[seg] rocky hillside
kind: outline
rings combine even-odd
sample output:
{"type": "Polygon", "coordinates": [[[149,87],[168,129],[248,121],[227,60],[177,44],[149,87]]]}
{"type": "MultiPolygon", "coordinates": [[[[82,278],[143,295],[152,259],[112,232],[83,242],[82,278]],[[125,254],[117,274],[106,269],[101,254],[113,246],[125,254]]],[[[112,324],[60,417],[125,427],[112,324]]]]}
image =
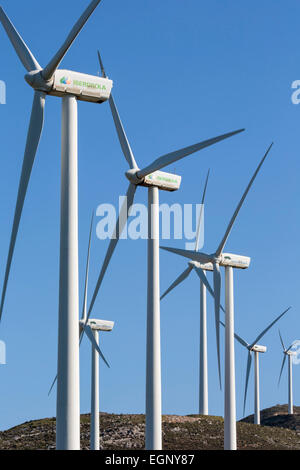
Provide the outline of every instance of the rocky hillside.
{"type": "MultiPolygon", "coordinates": [[[[163,416],[163,438],[165,450],[217,450],[223,448],[223,419],[216,417],[190,416],[183,417],[175,416],[163,416]]],[[[144,442],[145,420],[143,415],[113,415],[101,413],[101,438],[103,449],[110,450],[144,449],[144,442]]],[[[238,448],[244,450],[256,450],[260,449],[269,450],[300,450],[300,433],[298,427],[293,430],[283,428],[284,418],[280,420],[281,427],[258,426],[243,422],[238,422],[238,448]]],[[[44,419],[44,420],[29,422],[4,432],[0,432],[0,450],[21,450],[25,449],[36,450],[51,450],[55,448],[55,419],[44,419]]],[[[81,419],[81,440],[83,449],[89,449],[89,415],[83,415],[81,419]]],[[[280,412],[276,415],[268,409],[262,413],[265,420],[281,416],[280,412]]],[[[282,413],[283,407],[278,410],[282,413]]]]}
{"type": "MultiPolygon", "coordinates": [[[[276,405],[276,406],[266,409],[261,412],[261,424],[264,426],[279,427],[289,429],[298,432],[300,436],[300,407],[294,407],[294,415],[288,415],[288,405],[276,405]]],[[[254,423],[254,414],[240,421],[246,423],[254,423]]]]}

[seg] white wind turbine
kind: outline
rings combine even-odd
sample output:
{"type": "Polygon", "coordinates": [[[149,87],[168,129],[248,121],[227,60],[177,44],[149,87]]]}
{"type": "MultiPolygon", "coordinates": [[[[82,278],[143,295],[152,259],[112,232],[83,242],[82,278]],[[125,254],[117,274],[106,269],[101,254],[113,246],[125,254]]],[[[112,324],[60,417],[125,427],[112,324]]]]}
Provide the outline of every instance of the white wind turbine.
{"type": "Polygon", "coordinates": [[[209,254],[186,250],[167,247],[161,247],[165,250],[182,256],[202,264],[213,263],[214,278],[215,314],[219,376],[220,374],[220,311],[221,279],[220,266],[225,266],[225,298],[226,302],[225,337],[225,395],[224,432],[224,444],[225,450],[236,450],[236,407],[235,384],[235,368],[234,345],[234,303],[233,280],[233,268],[242,269],[248,269],[251,259],[247,257],[233,254],[228,254],[223,252],[235,221],[250,189],[266,158],[270,151],[273,144],[271,144],[261,161],[256,170],[239,203],[232,217],[221,242],[215,253],[209,254]]]}
{"type": "MultiPolygon", "coordinates": [[[[247,395],[248,386],[252,362],[252,353],[254,353],[254,365],[255,369],[254,374],[254,424],[260,425],[260,391],[259,368],[259,353],[267,353],[267,347],[257,344],[275,324],[289,311],[291,306],[282,313],[269,325],[263,330],[251,344],[248,343],[237,334],[235,334],[235,337],[238,342],[248,350],[248,355],[245,385],[244,404],[243,412],[245,416],[245,411],[247,395]]],[[[221,324],[225,327],[225,325],[221,320],[221,324]]]]}
{"type": "Polygon", "coordinates": [[[114,326],[114,322],[97,319],[89,319],[87,323],[87,297],[90,260],[91,241],[93,222],[93,217],[92,219],[90,229],[87,257],[85,279],[83,303],[82,316],[79,326],[81,334],[86,334],[91,343],[91,356],[92,360],[91,373],[91,412],[90,435],[90,444],[91,450],[100,450],[100,424],[99,391],[99,355],[108,367],[110,367],[99,346],[99,331],[111,332],[114,326]]]}
{"type": "Polygon", "coordinates": [[[86,324],[86,318],[82,318],[80,325],[81,328],[85,328],[85,332],[87,335],[91,342],[91,356],[92,360],[91,371],[91,411],[90,434],[90,446],[91,450],[100,450],[100,417],[99,394],[100,390],[99,383],[99,355],[108,367],[110,367],[99,348],[99,332],[112,332],[115,322],[98,319],[90,319],[86,324]]]}
{"type": "MultiPolygon", "coordinates": [[[[181,180],[178,176],[160,172],[159,170],[187,156],[241,132],[240,130],[216,137],[180,150],[162,156],[140,171],[136,162],[113,99],[112,94],[109,99],[111,110],[121,147],[130,168],[125,174],[130,183],[125,201],[121,209],[121,213],[117,222],[115,231],[110,242],[106,255],[96,286],[88,312],[87,319],[90,316],[109,263],[128,218],[129,210],[133,203],[137,187],[143,186],[148,188],[148,277],[147,310],[147,346],[146,381],[146,450],[160,450],[162,446],[161,397],[161,363],[160,340],[160,287],[159,264],[159,190],[174,191],[179,189],[181,180]]],[[[103,76],[107,77],[99,53],[98,53],[103,76]]]]}
{"type": "MultiPolygon", "coordinates": [[[[212,263],[201,264],[194,261],[190,261],[187,268],[174,282],[161,297],[161,300],[167,296],[170,292],[187,279],[193,270],[196,272],[200,279],[200,347],[199,380],[199,415],[208,415],[208,375],[207,352],[207,308],[206,295],[208,290],[214,299],[214,293],[206,277],[205,271],[213,271],[213,267],[212,263]]],[[[201,232],[201,224],[203,224],[203,211],[209,175],[210,172],[208,172],[203,193],[201,204],[201,210],[199,216],[196,239],[194,252],[198,252],[201,232]]],[[[223,306],[219,306],[222,310],[223,306]]]]}
{"type": "Polygon", "coordinates": [[[279,387],[279,385],[287,356],[288,358],[288,414],[292,415],[293,413],[293,385],[292,372],[293,358],[296,354],[296,352],[291,350],[294,344],[294,341],[290,346],[290,347],[286,349],[280,332],[279,330],[279,334],[284,356],[283,359],[279,378],[278,385],[279,387]]]}
{"type": "Polygon", "coordinates": [[[57,422],[56,447],[62,450],[76,450],[80,448],[79,360],[78,338],[79,334],[78,319],[79,315],[78,294],[78,196],[77,165],[78,156],[77,139],[77,100],[98,103],[108,100],[112,87],[112,81],[103,78],[91,76],[71,71],[58,69],[60,63],[87,21],[101,0],[92,0],[71,31],[64,43],[45,68],[41,67],[1,7],[0,8],[0,20],[18,56],[27,71],[25,79],[34,90],[34,97],[15,211],[4,281],[0,309],[0,319],[2,315],[11,265],[22,212],[30,177],[43,128],[45,99],[47,95],[62,97],[62,145],[61,168],[61,205],[60,250],[59,313],[58,352],[57,422]]]}

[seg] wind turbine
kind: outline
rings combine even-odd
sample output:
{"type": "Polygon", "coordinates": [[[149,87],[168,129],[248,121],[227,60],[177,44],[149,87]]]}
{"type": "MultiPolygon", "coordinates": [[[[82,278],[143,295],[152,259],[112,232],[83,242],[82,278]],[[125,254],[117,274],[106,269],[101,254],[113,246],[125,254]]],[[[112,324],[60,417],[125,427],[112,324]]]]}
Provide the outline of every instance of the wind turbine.
{"type": "MultiPolygon", "coordinates": [[[[200,279],[200,356],[199,379],[199,415],[208,415],[208,376],[207,353],[207,305],[206,301],[207,295],[207,289],[214,299],[214,293],[206,277],[205,271],[213,271],[213,267],[212,263],[200,264],[194,261],[190,261],[187,268],[174,282],[161,297],[161,300],[167,296],[170,292],[187,279],[193,270],[196,272],[200,279]]],[[[199,248],[201,229],[201,225],[203,222],[203,212],[206,193],[210,171],[208,171],[201,202],[201,209],[199,217],[194,251],[198,252],[199,248]]]]}
{"type": "MultiPolygon", "coordinates": [[[[180,189],[181,177],[159,171],[163,168],[187,156],[241,132],[240,130],[216,137],[191,146],[165,155],[157,159],[143,169],[139,169],[128,140],[112,95],[110,95],[109,102],[113,118],[122,150],[130,168],[125,174],[130,183],[125,200],[101,270],[88,312],[87,318],[89,318],[95,302],[106,271],[119,239],[128,219],[129,210],[133,203],[137,187],[142,186],[148,188],[148,277],[147,310],[147,349],[146,372],[146,450],[160,450],[162,446],[161,399],[161,363],[160,340],[160,287],[159,264],[159,190],[174,191],[180,189]]],[[[107,77],[99,52],[98,54],[103,77],[107,77]]]]}
{"type": "Polygon", "coordinates": [[[91,412],[90,435],[90,442],[91,450],[100,450],[100,434],[99,430],[100,422],[99,415],[100,411],[99,404],[99,355],[108,367],[110,367],[99,346],[99,331],[111,332],[114,326],[114,322],[97,319],[89,319],[87,322],[87,300],[88,284],[90,260],[91,241],[93,222],[93,216],[92,218],[90,229],[86,267],[84,291],[82,315],[79,325],[80,334],[86,334],[91,343],[91,356],[92,360],[91,373],[91,412]]]}
{"type": "MultiPolygon", "coordinates": [[[[252,361],[252,353],[254,353],[254,364],[255,368],[254,379],[254,424],[260,425],[260,391],[259,368],[259,353],[267,353],[267,347],[257,344],[273,326],[289,311],[291,306],[282,313],[269,325],[263,330],[251,344],[248,343],[237,334],[235,334],[236,340],[244,347],[248,350],[248,356],[246,374],[245,388],[244,401],[244,407],[243,412],[245,416],[245,411],[249,378],[251,369],[252,361]]],[[[221,324],[225,327],[225,325],[221,320],[221,324]]]]}
{"type": "Polygon", "coordinates": [[[296,354],[295,351],[290,350],[294,346],[294,341],[290,346],[290,347],[286,349],[280,332],[279,330],[279,334],[284,356],[282,363],[279,379],[278,384],[279,385],[284,367],[287,356],[288,358],[288,414],[292,415],[293,413],[293,391],[292,372],[293,356],[297,355],[296,354]]]}
{"type": "Polygon", "coordinates": [[[87,21],[101,0],[92,0],[73,28],[62,46],[45,68],[42,68],[0,6],[0,20],[16,52],[27,71],[25,79],[34,90],[34,97],[15,212],[6,267],[0,309],[0,320],[2,316],[5,298],[12,260],[22,212],[31,173],[43,128],[45,99],[47,95],[62,97],[62,144],[61,167],[61,211],[60,234],[60,259],[58,361],[57,413],[56,447],[60,450],[76,450],[80,448],[79,359],[78,339],[79,335],[78,319],[79,315],[78,294],[78,174],[77,163],[78,159],[77,136],[78,131],[77,120],[77,100],[98,103],[102,103],[109,98],[113,83],[107,79],[71,71],[58,69],[60,63],[87,21]]]}
{"type": "Polygon", "coordinates": [[[100,433],[99,429],[100,425],[99,388],[99,355],[108,367],[110,367],[99,348],[99,332],[112,332],[115,322],[97,319],[90,319],[86,325],[86,320],[83,319],[80,326],[85,328],[85,332],[90,340],[92,345],[91,354],[92,359],[91,374],[91,412],[90,435],[90,442],[91,450],[100,450],[100,433]]]}
{"type": "Polygon", "coordinates": [[[221,274],[220,271],[220,266],[225,266],[225,298],[226,302],[225,337],[225,402],[224,425],[224,444],[225,450],[236,450],[236,407],[235,384],[235,368],[234,345],[234,303],[233,268],[240,269],[248,269],[251,259],[248,257],[232,254],[228,254],[223,252],[235,221],[250,189],[271,149],[273,144],[271,144],[258,166],[235,211],[226,230],[225,234],[218,247],[215,253],[209,254],[196,252],[191,250],[186,250],[167,247],[161,247],[165,250],[182,256],[202,264],[213,263],[214,278],[215,314],[219,375],[220,373],[220,335],[219,331],[220,319],[221,274]]]}

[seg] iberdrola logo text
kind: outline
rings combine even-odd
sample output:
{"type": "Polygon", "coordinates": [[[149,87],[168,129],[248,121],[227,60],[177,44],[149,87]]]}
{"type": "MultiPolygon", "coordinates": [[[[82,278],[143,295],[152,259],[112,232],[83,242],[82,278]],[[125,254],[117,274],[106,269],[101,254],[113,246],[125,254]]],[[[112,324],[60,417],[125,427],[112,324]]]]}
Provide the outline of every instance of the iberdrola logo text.
{"type": "Polygon", "coordinates": [[[83,81],[75,80],[73,82],[74,86],[82,87],[87,88],[92,88],[102,90],[106,90],[106,86],[105,85],[101,85],[96,83],[87,82],[83,81]]]}
{"type": "Polygon", "coordinates": [[[63,77],[60,81],[62,84],[70,85],[72,83],[70,78],[63,77]]]}
{"type": "MultiPolygon", "coordinates": [[[[73,86],[83,88],[92,88],[102,90],[106,90],[106,86],[100,84],[82,81],[77,80],[73,80],[73,86]]],[[[61,84],[70,85],[72,84],[72,82],[71,78],[65,76],[61,78],[60,82],[61,84]]]]}

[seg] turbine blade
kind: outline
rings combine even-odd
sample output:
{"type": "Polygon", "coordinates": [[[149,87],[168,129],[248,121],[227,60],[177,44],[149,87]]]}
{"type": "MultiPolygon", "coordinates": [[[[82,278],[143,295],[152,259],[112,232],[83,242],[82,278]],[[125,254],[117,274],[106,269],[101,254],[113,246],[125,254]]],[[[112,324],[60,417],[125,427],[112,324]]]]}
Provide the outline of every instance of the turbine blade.
{"type": "Polygon", "coordinates": [[[128,189],[127,196],[127,200],[125,200],[123,205],[121,209],[121,213],[119,218],[117,222],[115,230],[110,242],[103,265],[100,273],[98,279],[92,299],[90,306],[88,311],[87,320],[88,321],[101,286],[106,272],[120,237],[128,219],[129,211],[133,203],[136,190],[137,186],[130,184],[128,189]]]}
{"type": "Polygon", "coordinates": [[[43,128],[44,116],[45,94],[41,92],[35,91],[28,133],[21,176],[19,186],[12,230],[7,261],[0,308],[0,322],[2,317],[5,298],[10,271],[13,255],[23,208],[32,169],[43,128]]]}
{"type": "Polygon", "coordinates": [[[167,290],[161,297],[160,301],[161,300],[168,295],[171,291],[185,280],[190,274],[193,268],[189,266],[175,281],[167,290]]]}
{"type": "MultiPolygon", "coordinates": [[[[109,102],[114,122],[120,144],[124,155],[129,165],[130,169],[137,169],[138,167],[130,145],[123,126],[121,119],[114,101],[112,94],[110,96],[109,102]]],[[[98,50],[98,57],[101,69],[102,74],[106,79],[106,74],[101,56],[98,50]]]]}
{"type": "MultiPolygon", "coordinates": [[[[249,344],[237,334],[235,333],[234,335],[236,340],[243,346],[247,348],[248,350],[249,344]]],[[[226,327],[224,323],[220,320],[221,325],[225,328],[226,327]]]]}
{"type": "Polygon", "coordinates": [[[214,261],[214,257],[211,256],[203,253],[196,252],[193,250],[175,249],[177,248],[163,247],[159,247],[163,250],[173,253],[177,254],[184,257],[203,264],[214,261]]]}
{"type": "Polygon", "coordinates": [[[83,303],[82,316],[82,320],[84,321],[86,320],[87,310],[87,297],[88,285],[89,273],[90,259],[91,241],[93,225],[94,217],[94,213],[93,213],[91,221],[89,237],[88,250],[87,255],[86,268],[85,281],[84,294],[83,303]]]}
{"type": "Polygon", "coordinates": [[[19,58],[22,63],[28,72],[36,70],[41,70],[41,67],[28,47],[12,23],[5,13],[2,7],[0,7],[0,20],[19,58]]]}
{"type": "Polygon", "coordinates": [[[130,169],[137,169],[138,167],[128,140],[123,126],[116,106],[112,95],[111,94],[109,101],[110,106],[115,126],[120,144],[124,155],[129,165],[130,169]]]}
{"type": "MultiPolygon", "coordinates": [[[[210,294],[213,298],[214,300],[215,298],[214,292],[205,274],[202,269],[196,266],[194,266],[194,270],[195,270],[200,279],[203,283],[210,294]]],[[[225,313],[225,311],[221,304],[220,306],[221,310],[225,313]]]]}
{"type": "Polygon", "coordinates": [[[280,320],[291,308],[290,306],[288,309],[287,309],[276,318],[267,328],[262,331],[262,332],[255,340],[251,345],[251,349],[255,344],[257,344],[260,339],[272,328],[274,324],[280,320]]]}
{"type": "Polygon", "coordinates": [[[278,382],[278,386],[279,386],[281,379],[282,374],[284,367],[287,356],[288,355],[284,354],[284,358],[283,359],[281,368],[280,373],[279,379],[278,382]]]}
{"type": "Polygon", "coordinates": [[[261,168],[271,149],[273,145],[273,143],[272,143],[265,154],[257,168],[254,174],[243,195],[231,219],[224,236],[216,252],[216,256],[220,256],[224,248],[229,236],[235,221],[244,202],[248,193],[250,190],[261,168]]]}
{"type": "Polygon", "coordinates": [[[279,335],[281,343],[283,350],[284,352],[286,350],[285,347],[282,337],[280,330],[279,331],[279,335]]]}
{"type": "Polygon", "coordinates": [[[93,347],[98,353],[107,366],[109,368],[111,367],[105,358],[99,346],[96,341],[91,328],[89,325],[86,325],[84,331],[89,339],[93,347]]]}
{"type": "Polygon", "coordinates": [[[208,183],[209,178],[210,174],[210,170],[209,168],[207,175],[204,189],[202,198],[201,203],[203,205],[205,201],[206,194],[208,183]]]}
{"type": "Polygon", "coordinates": [[[165,155],[159,158],[145,168],[141,170],[137,173],[138,178],[144,179],[148,175],[165,167],[183,158],[219,142],[240,133],[244,131],[244,129],[222,135],[202,142],[179,150],[165,155]]]}
{"type": "Polygon", "coordinates": [[[102,0],[92,0],[71,31],[62,46],[59,50],[54,56],[46,67],[44,68],[42,73],[43,77],[46,81],[51,79],[61,62],[67,52],[94,11],[100,2],[102,0]]]}
{"type": "Polygon", "coordinates": [[[50,394],[51,394],[55,384],[57,381],[58,376],[56,375],[55,379],[53,380],[52,384],[48,393],[48,396],[50,396],[50,394]]]}
{"type": "Polygon", "coordinates": [[[199,247],[200,240],[200,236],[202,224],[202,220],[204,207],[205,198],[206,194],[210,171],[209,169],[207,176],[203,193],[201,204],[201,211],[200,211],[198,224],[197,231],[195,247],[195,251],[198,251],[199,247]]]}
{"type": "Polygon", "coordinates": [[[293,342],[286,351],[287,352],[289,352],[294,345],[295,343],[295,341],[293,341],[293,342]]]}
{"type": "Polygon", "coordinates": [[[220,348],[220,308],[221,286],[221,277],[220,268],[218,263],[214,263],[214,273],[213,271],[214,279],[214,293],[215,303],[214,301],[215,309],[215,322],[216,334],[217,350],[218,366],[219,376],[220,388],[222,388],[221,371],[220,348]]]}
{"type": "Polygon", "coordinates": [[[244,404],[243,413],[245,416],[246,401],[247,397],[247,393],[249,381],[250,372],[251,368],[252,360],[252,355],[251,351],[248,351],[247,372],[246,370],[245,392],[244,397],[244,404]]]}
{"type": "Polygon", "coordinates": [[[102,74],[103,79],[104,78],[107,78],[107,74],[106,74],[102,59],[100,53],[98,49],[97,53],[98,51],[98,58],[102,74]]]}
{"type": "Polygon", "coordinates": [[[202,269],[196,266],[194,266],[194,269],[200,279],[205,286],[206,288],[213,298],[215,297],[214,292],[205,274],[202,269]]]}

